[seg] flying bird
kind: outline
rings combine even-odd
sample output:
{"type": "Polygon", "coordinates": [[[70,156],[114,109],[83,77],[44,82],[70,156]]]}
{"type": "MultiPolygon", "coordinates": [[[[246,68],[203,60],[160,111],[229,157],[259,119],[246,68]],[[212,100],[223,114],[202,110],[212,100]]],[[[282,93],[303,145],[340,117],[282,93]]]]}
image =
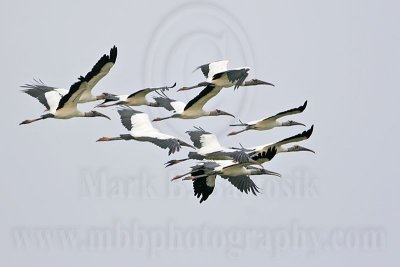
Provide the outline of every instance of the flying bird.
{"type": "Polygon", "coordinates": [[[89,85],[85,78],[81,77],[81,80],[73,84],[67,94],[58,101],[53,102],[49,102],[49,108],[50,112],[43,115],[36,119],[30,120],[24,120],[20,125],[32,123],[33,122],[50,118],[59,119],[69,119],[75,117],[104,117],[110,119],[109,117],[99,112],[93,110],[88,112],[80,112],[77,108],[78,101],[81,95],[82,95],[89,85]]]}
{"type": "MultiPolygon", "coordinates": [[[[108,93],[103,93],[99,95],[95,96],[92,93],[93,87],[97,84],[99,80],[106,76],[114,65],[116,61],[117,55],[117,48],[114,46],[110,51],[109,55],[104,54],[93,67],[91,71],[86,75],[85,79],[87,83],[86,89],[81,93],[77,103],[84,103],[104,99],[113,95],[108,93]]],[[[46,111],[50,111],[50,106],[57,102],[64,96],[68,93],[67,89],[48,86],[40,80],[34,80],[34,83],[22,85],[21,87],[26,89],[22,90],[29,95],[37,99],[42,104],[46,107],[46,111]]]]}
{"type": "Polygon", "coordinates": [[[233,124],[229,126],[241,126],[245,127],[245,128],[239,131],[234,131],[229,133],[228,136],[236,135],[243,132],[250,130],[259,130],[257,131],[269,130],[276,127],[300,125],[305,126],[304,124],[291,120],[290,120],[283,122],[278,121],[279,118],[290,115],[301,113],[304,111],[307,105],[307,101],[305,101],[303,105],[296,108],[290,109],[279,113],[273,116],[272,116],[255,121],[249,122],[247,123],[233,124]]]}
{"type": "Polygon", "coordinates": [[[312,135],[314,126],[312,124],[311,128],[298,134],[284,139],[274,143],[266,144],[246,149],[245,149],[248,153],[252,160],[256,161],[260,164],[270,161],[272,158],[267,156],[269,149],[274,148],[276,149],[276,154],[280,153],[291,152],[295,152],[306,151],[316,153],[312,150],[298,145],[296,145],[289,147],[284,147],[284,145],[291,143],[304,141],[308,139],[312,135]]]}
{"type": "Polygon", "coordinates": [[[223,60],[202,65],[196,68],[195,71],[199,69],[201,70],[206,79],[206,81],[190,87],[182,87],[177,91],[184,91],[189,90],[200,87],[206,86],[212,84],[223,87],[230,87],[234,86],[234,90],[242,86],[267,85],[275,86],[271,83],[267,82],[256,79],[246,80],[246,79],[251,68],[245,67],[227,70],[227,66],[229,61],[223,60]]]}
{"type": "Polygon", "coordinates": [[[150,93],[160,91],[162,92],[170,89],[176,86],[175,82],[174,85],[155,88],[148,88],[137,91],[129,95],[110,95],[100,104],[96,106],[99,107],[108,107],[117,105],[132,106],[138,106],[145,105],[154,107],[158,107],[159,106],[157,102],[149,102],[146,98],[146,96],[150,93]]]}
{"type": "Polygon", "coordinates": [[[201,91],[196,97],[191,100],[186,104],[182,102],[171,99],[167,97],[162,97],[154,98],[157,103],[168,110],[174,109],[175,114],[168,117],[154,119],[153,121],[159,121],[172,118],[189,119],[195,119],[200,117],[209,116],[222,116],[222,115],[234,117],[235,116],[231,114],[218,109],[211,111],[205,111],[203,108],[206,103],[212,98],[219,93],[219,91],[223,88],[221,87],[210,84],[201,91]]]}
{"type": "MultiPolygon", "coordinates": [[[[227,179],[232,185],[242,192],[246,193],[252,192],[255,196],[259,191],[259,189],[250,177],[250,175],[272,175],[280,177],[281,175],[278,173],[267,170],[257,165],[253,165],[250,163],[241,164],[228,160],[221,161],[206,161],[192,167],[190,172],[180,175],[175,176],[172,180],[183,178],[183,180],[192,180],[193,182],[194,192],[196,197],[201,198],[200,203],[206,200],[213,191],[215,186],[215,180],[217,175],[221,176],[223,179],[227,179]],[[186,175],[190,176],[185,177],[186,175]]],[[[276,149],[272,147],[268,152],[272,158],[276,153],[276,149]]]]}
{"type": "Polygon", "coordinates": [[[169,149],[168,155],[176,152],[180,150],[182,146],[193,148],[192,146],[181,140],[170,135],[164,134],[157,129],[153,127],[149,118],[148,114],[128,108],[124,108],[117,110],[120,116],[121,122],[126,129],[131,132],[128,134],[122,134],[118,137],[103,137],[97,140],[97,142],[105,141],[126,140],[134,140],[144,142],[150,142],[164,149],[169,149]]]}
{"type": "MultiPolygon", "coordinates": [[[[187,158],[176,160],[171,160],[164,164],[168,167],[176,164],[190,159],[199,160],[232,160],[239,163],[250,163],[251,159],[244,150],[240,149],[224,148],[219,142],[217,136],[211,133],[206,131],[200,127],[194,127],[194,129],[186,132],[190,137],[193,144],[197,149],[194,151],[190,151],[187,158]]],[[[255,161],[253,161],[254,164],[259,164],[255,161]]]]}

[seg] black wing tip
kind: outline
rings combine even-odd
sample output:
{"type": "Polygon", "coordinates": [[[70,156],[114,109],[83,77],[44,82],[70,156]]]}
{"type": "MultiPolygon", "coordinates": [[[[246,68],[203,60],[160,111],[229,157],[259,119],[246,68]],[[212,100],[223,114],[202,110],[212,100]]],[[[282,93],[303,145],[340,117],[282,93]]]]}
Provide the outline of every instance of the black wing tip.
{"type": "Polygon", "coordinates": [[[91,71],[86,74],[85,78],[88,82],[91,79],[100,72],[104,65],[105,65],[110,62],[114,64],[116,62],[117,54],[117,47],[114,45],[110,50],[110,55],[104,54],[103,55],[97,62],[93,67],[91,71]]]}
{"type": "Polygon", "coordinates": [[[304,111],[307,106],[308,100],[306,100],[303,105],[299,107],[299,109],[301,112],[304,111]]]}
{"type": "Polygon", "coordinates": [[[277,148],[274,146],[272,147],[270,147],[267,151],[266,157],[270,160],[275,156],[277,152],[277,148]]]}
{"type": "Polygon", "coordinates": [[[86,80],[81,76],[82,77],[79,77],[77,82],[73,83],[70,87],[70,91],[68,92],[72,92],[70,93],[75,92],[71,90],[77,90],[80,86],[82,83],[83,82],[86,80]],[[82,78],[84,79],[81,79],[82,78]]]}
{"type": "Polygon", "coordinates": [[[304,136],[308,139],[312,134],[313,133],[314,125],[313,125],[310,127],[311,128],[303,132],[304,136]]]}
{"type": "Polygon", "coordinates": [[[199,94],[188,102],[185,107],[184,110],[186,110],[190,108],[192,106],[203,97],[212,91],[215,87],[215,85],[213,84],[208,84],[199,94]]]}
{"type": "Polygon", "coordinates": [[[110,50],[110,54],[109,59],[111,62],[115,63],[117,58],[117,47],[114,45],[110,50]]]}

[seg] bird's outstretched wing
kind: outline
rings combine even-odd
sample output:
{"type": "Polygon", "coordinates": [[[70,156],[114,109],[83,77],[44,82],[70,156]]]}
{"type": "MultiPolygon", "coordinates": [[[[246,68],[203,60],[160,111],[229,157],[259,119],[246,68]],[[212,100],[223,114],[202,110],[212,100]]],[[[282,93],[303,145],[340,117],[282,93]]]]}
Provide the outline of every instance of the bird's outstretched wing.
{"type": "Polygon", "coordinates": [[[133,93],[128,96],[128,100],[130,98],[136,97],[137,98],[145,98],[147,94],[148,94],[155,91],[159,91],[163,92],[175,87],[176,85],[176,83],[175,82],[172,86],[168,86],[153,88],[147,88],[139,90],[133,93]]]}
{"type": "Polygon", "coordinates": [[[210,84],[204,88],[197,96],[188,102],[184,109],[185,111],[191,109],[202,109],[205,104],[212,98],[215,96],[221,91],[222,87],[211,84],[210,84]]]}
{"type": "Polygon", "coordinates": [[[313,131],[313,126],[315,125],[312,125],[311,128],[296,135],[292,136],[288,138],[286,138],[276,143],[278,145],[282,145],[295,142],[299,142],[305,140],[306,140],[312,135],[313,131]]]}
{"type": "Polygon", "coordinates": [[[166,96],[158,96],[160,97],[155,97],[153,98],[159,107],[162,107],[169,111],[172,111],[176,113],[181,113],[183,112],[186,105],[186,104],[180,101],[178,101],[174,99],[172,99],[166,96]]]}
{"type": "Polygon", "coordinates": [[[211,82],[218,84],[216,80],[223,78],[221,79],[226,79],[230,82],[234,84],[234,89],[236,89],[240,87],[246,79],[248,75],[249,68],[241,68],[239,69],[235,69],[229,70],[222,72],[216,73],[213,77],[211,82]]]}
{"type": "Polygon", "coordinates": [[[71,85],[70,89],[66,95],[61,98],[56,109],[59,110],[63,108],[67,108],[76,109],[76,107],[78,103],[81,96],[86,89],[88,82],[83,79],[82,79],[77,82],[72,85],[71,85]]]}
{"type": "Polygon", "coordinates": [[[200,149],[203,145],[201,141],[201,136],[205,135],[206,134],[212,134],[202,129],[204,128],[198,127],[194,127],[194,130],[190,130],[185,132],[190,136],[190,138],[193,144],[196,148],[200,149]]]}
{"type": "Polygon", "coordinates": [[[220,60],[222,61],[217,61],[202,65],[196,68],[194,71],[200,69],[207,80],[207,81],[211,81],[213,76],[217,73],[223,72],[227,70],[228,60],[220,60]]]}
{"type": "Polygon", "coordinates": [[[130,131],[131,136],[133,136],[135,140],[146,142],[150,142],[164,149],[169,149],[169,154],[179,151],[182,145],[189,146],[184,142],[170,135],[164,134],[162,133],[152,125],[148,114],[128,108],[120,109],[117,111],[119,112],[122,124],[130,131]]]}
{"type": "Polygon", "coordinates": [[[253,152],[252,152],[248,155],[250,156],[252,160],[264,162],[269,161],[273,159],[277,152],[276,146],[272,145],[267,148],[268,147],[266,147],[261,150],[253,152]]]}
{"type": "MultiPolygon", "coordinates": [[[[216,175],[212,175],[208,176],[199,178],[193,180],[193,184],[194,194],[197,198],[200,198],[200,203],[208,199],[208,198],[212,193],[214,189],[215,185],[216,175]]],[[[193,172],[192,175],[196,176],[204,174],[204,171],[200,170],[193,172]]]]}
{"type": "Polygon", "coordinates": [[[204,130],[203,128],[199,127],[194,127],[194,130],[190,130],[186,132],[189,135],[192,142],[195,147],[202,150],[204,153],[208,153],[222,150],[224,149],[219,142],[217,136],[204,130]]]}
{"type": "Polygon", "coordinates": [[[131,108],[120,108],[122,109],[118,109],[118,114],[119,112],[121,122],[125,128],[129,131],[131,131],[132,127],[132,116],[136,115],[134,114],[138,114],[143,113],[135,110],[131,108]]]}
{"type": "Polygon", "coordinates": [[[225,179],[226,179],[235,187],[242,192],[246,193],[247,195],[250,191],[251,192],[255,195],[257,195],[258,192],[259,194],[259,188],[249,176],[220,176],[225,179]]]}
{"type": "Polygon", "coordinates": [[[304,111],[307,105],[307,101],[305,101],[303,105],[296,108],[291,109],[281,112],[269,117],[263,119],[260,121],[275,120],[282,117],[295,114],[300,113],[304,111]]]}
{"type": "Polygon", "coordinates": [[[25,89],[21,91],[35,98],[49,110],[50,110],[53,105],[56,108],[62,96],[66,95],[69,91],[66,89],[58,88],[50,86],[45,85],[42,80],[35,80],[34,78],[34,82],[30,84],[26,84],[20,87],[25,88],[25,89]]]}
{"type": "Polygon", "coordinates": [[[81,97],[84,98],[88,97],[89,98],[91,94],[91,91],[96,84],[105,76],[109,73],[110,70],[114,65],[116,61],[117,57],[117,48],[118,47],[114,46],[110,49],[110,55],[104,54],[93,67],[91,71],[87,73],[85,77],[84,78],[88,83],[86,89],[81,97]]]}

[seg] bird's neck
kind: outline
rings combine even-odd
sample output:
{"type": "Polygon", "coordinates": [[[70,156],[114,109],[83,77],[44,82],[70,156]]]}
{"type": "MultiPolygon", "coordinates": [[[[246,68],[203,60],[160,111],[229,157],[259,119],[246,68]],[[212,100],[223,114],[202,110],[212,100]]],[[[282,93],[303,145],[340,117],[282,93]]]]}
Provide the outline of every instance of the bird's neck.
{"type": "Polygon", "coordinates": [[[275,146],[277,150],[276,154],[277,152],[277,154],[280,153],[290,152],[289,149],[280,145],[279,146],[275,146]]]}
{"type": "Polygon", "coordinates": [[[204,112],[206,116],[218,116],[219,115],[217,111],[215,110],[213,111],[206,111],[204,112]]]}
{"type": "Polygon", "coordinates": [[[160,107],[159,103],[155,102],[147,102],[147,99],[146,101],[148,106],[155,107],[160,107]]]}
{"type": "Polygon", "coordinates": [[[101,95],[95,96],[95,100],[103,100],[113,98],[117,97],[116,96],[116,95],[108,93],[102,93],[101,95]]]}
{"type": "Polygon", "coordinates": [[[257,175],[261,174],[261,170],[259,169],[253,168],[255,169],[247,169],[248,174],[246,175],[257,175]]]}
{"type": "Polygon", "coordinates": [[[243,82],[241,86],[250,86],[257,85],[257,83],[256,83],[252,80],[247,80],[243,82]]]}
{"type": "Polygon", "coordinates": [[[94,117],[94,113],[91,111],[87,112],[79,112],[79,113],[78,117],[94,117]]]}

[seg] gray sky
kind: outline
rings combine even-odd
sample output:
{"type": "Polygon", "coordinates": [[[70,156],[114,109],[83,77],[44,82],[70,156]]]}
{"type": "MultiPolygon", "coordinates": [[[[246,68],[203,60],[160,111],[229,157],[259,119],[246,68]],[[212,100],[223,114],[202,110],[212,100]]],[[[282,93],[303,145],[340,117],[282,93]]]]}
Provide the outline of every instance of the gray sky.
{"type": "MultiPolygon", "coordinates": [[[[399,125],[395,116],[399,97],[397,85],[400,57],[399,6],[396,1],[262,1],[197,2],[133,1],[4,1],[0,2],[1,68],[4,95],[1,99],[2,118],[0,200],[0,266],[141,266],[145,263],[150,266],[185,266],[262,264],[272,266],[397,266],[399,262],[398,248],[400,244],[398,176],[399,125]],[[309,104],[305,113],[291,117],[315,128],[313,137],[301,144],[315,150],[317,154],[297,153],[278,156],[265,167],[282,174],[282,178],[263,176],[253,178],[264,192],[257,197],[241,194],[224,180],[218,180],[213,195],[200,206],[189,182],[168,182],[171,177],[185,171],[192,163],[165,169],[162,164],[172,158],[183,158],[189,149],[168,157],[167,152],[147,143],[131,142],[95,143],[96,138],[126,133],[114,109],[102,110],[113,118],[111,122],[100,118],[43,121],[20,127],[18,122],[41,115],[44,108],[34,99],[21,93],[19,86],[38,78],[51,85],[67,88],[90,69],[102,54],[107,53],[114,44],[118,47],[117,63],[106,78],[99,83],[94,92],[130,93],[148,86],[160,86],[177,82],[178,87],[202,81],[201,72],[191,73],[196,66],[218,59],[230,59],[230,67],[247,66],[251,67],[251,76],[274,83],[276,87],[243,88],[237,91],[225,89],[205,107],[225,109],[245,121],[258,119],[301,104],[307,99],[309,104]]],[[[193,126],[200,126],[218,134],[222,144],[252,146],[279,140],[303,131],[301,126],[262,132],[250,132],[234,137],[226,137],[232,120],[215,117],[188,121],[172,120],[155,124],[163,131],[188,140],[184,132],[193,126]]],[[[173,90],[169,96],[187,101],[199,91],[177,93],[173,90]]],[[[153,117],[168,113],[163,110],[137,107],[153,117]]],[[[79,106],[83,110],[90,110],[94,103],[79,106]]]]}

